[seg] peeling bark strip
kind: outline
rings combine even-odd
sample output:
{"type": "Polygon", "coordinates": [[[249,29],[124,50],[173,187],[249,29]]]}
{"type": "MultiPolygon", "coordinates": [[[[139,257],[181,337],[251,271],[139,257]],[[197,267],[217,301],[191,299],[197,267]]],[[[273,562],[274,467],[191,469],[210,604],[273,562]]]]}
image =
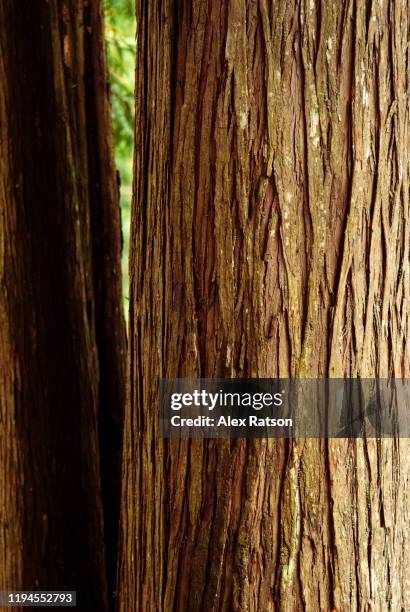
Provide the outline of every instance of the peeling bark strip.
{"type": "Polygon", "coordinates": [[[77,589],[79,605],[91,610],[107,610],[107,584],[103,517],[110,537],[107,541],[107,553],[114,555],[119,496],[119,474],[108,472],[101,482],[100,468],[118,464],[124,389],[125,334],[122,313],[120,266],[120,221],[115,170],[113,160],[100,2],[34,0],[17,2],[2,0],[0,6],[0,353],[0,589],[77,589]]]}
{"type": "Polygon", "coordinates": [[[189,611],[405,610],[409,608],[408,530],[408,444],[405,440],[377,441],[163,441],[158,437],[158,379],[184,377],[405,377],[410,375],[409,332],[409,15],[407,1],[216,1],[138,1],[136,155],[132,231],[130,340],[131,346],[131,401],[126,414],[121,560],[119,574],[120,610],[189,611]]]}

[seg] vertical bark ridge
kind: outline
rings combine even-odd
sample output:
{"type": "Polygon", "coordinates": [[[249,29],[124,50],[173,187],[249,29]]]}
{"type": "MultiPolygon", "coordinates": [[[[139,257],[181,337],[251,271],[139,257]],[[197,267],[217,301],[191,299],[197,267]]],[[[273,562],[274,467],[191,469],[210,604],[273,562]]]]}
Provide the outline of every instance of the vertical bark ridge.
{"type": "MultiPolygon", "coordinates": [[[[79,605],[92,609],[107,610],[108,604],[99,436],[110,424],[109,408],[122,403],[124,338],[119,269],[120,235],[118,203],[110,139],[102,134],[109,128],[106,74],[103,54],[100,3],[93,3],[92,12],[82,0],[52,1],[37,0],[18,4],[7,1],[0,4],[1,96],[1,241],[1,393],[2,453],[0,470],[7,470],[1,481],[1,548],[7,560],[0,568],[1,589],[77,589],[79,605]]],[[[108,511],[106,518],[115,526],[116,520],[108,511]]],[[[106,510],[110,505],[110,493],[104,499],[106,510]]],[[[103,450],[110,456],[111,447],[103,450]]]]}
{"type": "Polygon", "coordinates": [[[408,18],[404,2],[277,2],[233,0],[185,3],[169,1],[165,4],[139,2],[136,148],[131,271],[131,404],[126,419],[127,444],[124,457],[123,538],[120,577],[120,609],[185,610],[248,610],[405,609],[404,560],[408,465],[404,440],[362,441],[161,441],[157,429],[157,377],[366,377],[407,376],[409,371],[408,332],[409,235],[408,151],[408,18]]]}

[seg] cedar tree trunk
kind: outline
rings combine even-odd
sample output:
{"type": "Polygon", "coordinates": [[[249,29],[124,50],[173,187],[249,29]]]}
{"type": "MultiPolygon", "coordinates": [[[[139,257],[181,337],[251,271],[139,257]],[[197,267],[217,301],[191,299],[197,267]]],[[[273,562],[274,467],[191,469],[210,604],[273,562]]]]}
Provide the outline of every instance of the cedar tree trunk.
{"type": "Polygon", "coordinates": [[[77,589],[79,604],[87,609],[106,610],[108,601],[107,582],[111,589],[119,498],[118,463],[124,389],[125,336],[121,300],[120,256],[121,246],[117,180],[113,159],[101,2],[77,0],[2,0],[0,7],[0,449],[0,589],[77,589]],[[104,545],[104,523],[109,536],[104,545]]]}
{"type": "Polygon", "coordinates": [[[305,0],[209,0],[138,2],[138,30],[136,150],[132,231],[130,337],[131,357],[130,405],[126,409],[120,569],[120,609],[124,611],[234,611],[409,610],[408,443],[404,440],[160,440],[158,430],[158,379],[182,377],[404,377],[410,375],[409,313],[409,10],[405,0],[305,0]]]}

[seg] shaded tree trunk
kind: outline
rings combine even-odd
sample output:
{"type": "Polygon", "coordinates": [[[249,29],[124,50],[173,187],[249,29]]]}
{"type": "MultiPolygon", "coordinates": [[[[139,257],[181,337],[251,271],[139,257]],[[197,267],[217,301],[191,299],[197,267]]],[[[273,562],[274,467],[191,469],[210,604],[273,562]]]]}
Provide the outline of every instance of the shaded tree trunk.
{"type": "Polygon", "coordinates": [[[409,608],[405,552],[408,548],[408,443],[404,440],[253,440],[163,441],[158,436],[158,378],[163,377],[409,377],[409,156],[409,17],[406,2],[209,1],[188,3],[169,0],[138,3],[138,30],[136,150],[132,229],[130,337],[131,357],[130,403],[126,411],[119,592],[121,610],[253,611],[286,610],[403,610],[409,608]]]}
{"type": "Polygon", "coordinates": [[[102,3],[78,0],[14,2],[6,0],[0,4],[0,183],[0,401],[0,589],[70,589],[78,591],[78,604],[86,609],[107,610],[109,596],[106,588],[113,588],[119,491],[118,461],[123,411],[125,336],[122,308],[120,264],[121,245],[118,194],[113,156],[102,22],[102,3]],[[105,545],[104,524],[108,536],[105,545]]]}

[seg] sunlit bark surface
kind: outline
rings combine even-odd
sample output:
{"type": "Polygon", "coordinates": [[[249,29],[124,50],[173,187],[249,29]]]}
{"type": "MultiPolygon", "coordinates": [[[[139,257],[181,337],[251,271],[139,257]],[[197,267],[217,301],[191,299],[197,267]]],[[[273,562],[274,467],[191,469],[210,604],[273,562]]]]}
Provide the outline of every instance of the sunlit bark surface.
{"type": "Polygon", "coordinates": [[[121,610],[186,611],[406,610],[409,606],[408,442],[403,440],[274,441],[162,441],[158,432],[158,377],[404,377],[410,374],[409,334],[409,13],[406,1],[337,2],[242,0],[183,2],[138,2],[138,30],[136,150],[132,231],[130,336],[131,356],[130,402],[126,415],[119,594],[121,610]]]}

